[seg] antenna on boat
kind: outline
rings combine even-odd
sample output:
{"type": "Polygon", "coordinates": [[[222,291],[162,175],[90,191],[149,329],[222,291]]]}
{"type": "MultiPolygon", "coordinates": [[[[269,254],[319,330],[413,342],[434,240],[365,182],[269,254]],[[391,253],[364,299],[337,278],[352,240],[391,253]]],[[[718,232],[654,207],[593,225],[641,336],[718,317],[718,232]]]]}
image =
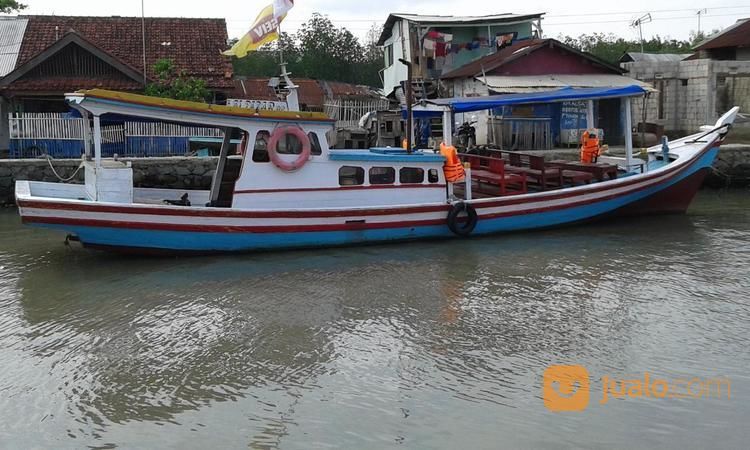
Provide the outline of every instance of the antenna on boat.
{"type": "Polygon", "coordinates": [[[406,146],[407,153],[411,153],[412,145],[413,120],[412,113],[413,96],[412,87],[412,63],[400,57],[397,61],[407,66],[407,79],[405,88],[406,92],[406,99],[405,99],[407,111],[407,123],[406,146]]]}

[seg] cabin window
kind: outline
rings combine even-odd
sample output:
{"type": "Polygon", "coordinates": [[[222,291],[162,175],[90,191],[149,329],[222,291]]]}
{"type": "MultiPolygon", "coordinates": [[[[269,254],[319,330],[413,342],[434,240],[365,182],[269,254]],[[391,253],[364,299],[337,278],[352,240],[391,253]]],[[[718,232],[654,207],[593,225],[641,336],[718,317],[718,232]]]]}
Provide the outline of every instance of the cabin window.
{"type": "Polygon", "coordinates": [[[286,134],[283,138],[279,140],[276,150],[277,154],[288,155],[296,155],[301,154],[302,150],[302,144],[298,137],[294,135],[290,134],[286,134]]]}
{"type": "Polygon", "coordinates": [[[364,168],[359,167],[351,166],[342,166],[339,170],[339,184],[342,186],[347,186],[360,185],[364,184],[365,174],[364,168]]]}
{"type": "Polygon", "coordinates": [[[428,174],[428,179],[429,183],[437,183],[439,180],[439,175],[437,169],[429,169],[428,174]]]}
{"type": "Polygon", "coordinates": [[[312,132],[308,132],[308,138],[310,142],[311,148],[311,154],[314,155],[321,155],[322,153],[320,142],[316,133],[312,132]]]}
{"type": "Polygon", "coordinates": [[[400,178],[400,183],[405,184],[422,183],[424,180],[424,170],[420,168],[405,167],[400,169],[399,180],[400,178]]]}
{"type": "Polygon", "coordinates": [[[269,162],[270,160],[268,153],[268,142],[270,139],[270,135],[269,131],[265,130],[261,130],[256,134],[253,153],[252,158],[253,162],[269,162]]]}
{"type": "Polygon", "coordinates": [[[369,171],[369,178],[370,184],[391,184],[395,183],[395,169],[391,167],[372,167],[369,171]]]}

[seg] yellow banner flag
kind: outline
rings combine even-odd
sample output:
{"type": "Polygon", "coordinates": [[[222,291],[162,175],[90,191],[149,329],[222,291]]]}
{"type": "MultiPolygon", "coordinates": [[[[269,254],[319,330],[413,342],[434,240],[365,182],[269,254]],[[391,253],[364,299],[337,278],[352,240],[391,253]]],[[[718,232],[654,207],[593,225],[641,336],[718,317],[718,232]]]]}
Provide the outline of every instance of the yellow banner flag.
{"type": "Polygon", "coordinates": [[[222,53],[228,56],[235,56],[239,58],[245,57],[250,51],[255,51],[263,45],[274,41],[279,38],[278,30],[279,24],[283,19],[285,15],[275,18],[273,3],[264,8],[255,20],[249,32],[244,35],[232,48],[222,53]]]}

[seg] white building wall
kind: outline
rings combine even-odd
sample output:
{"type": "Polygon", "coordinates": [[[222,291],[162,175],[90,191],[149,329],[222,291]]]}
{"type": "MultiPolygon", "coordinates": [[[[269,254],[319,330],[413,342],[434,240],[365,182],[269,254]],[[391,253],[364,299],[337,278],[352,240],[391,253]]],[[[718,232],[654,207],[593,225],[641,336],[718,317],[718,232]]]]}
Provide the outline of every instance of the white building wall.
{"type": "Polygon", "coordinates": [[[411,61],[409,36],[408,29],[408,23],[401,19],[393,24],[391,37],[384,42],[384,48],[393,45],[393,62],[389,67],[385,68],[383,73],[384,87],[384,93],[388,96],[396,87],[400,86],[400,82],[407,79],[407,67],[399,62],[398,59],[402,58],[408,61],[411,61]]]}
{"type": "MultiPolygon", "coordinates": [[[[488,133],[489,115],[490,111],[485,110],[475,112],[455,114],[454,121],[454,133],[455,131],[455,122],[461,123],[470,121],[472,116],[476,116],[477,120],[475,127],[477,145],[488,145],[488,133]]],[[[485,96],[489,95],[489,91],[486,85],[474,79],[455,79],[453,86],[454,96],[464,97],[485,96]]]]}

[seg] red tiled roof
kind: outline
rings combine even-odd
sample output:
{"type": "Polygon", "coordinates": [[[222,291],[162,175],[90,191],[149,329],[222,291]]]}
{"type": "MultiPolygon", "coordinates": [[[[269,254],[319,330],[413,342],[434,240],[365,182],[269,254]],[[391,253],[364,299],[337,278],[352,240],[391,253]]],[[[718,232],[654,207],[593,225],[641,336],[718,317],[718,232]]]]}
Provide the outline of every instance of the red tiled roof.
{"type": "Polygon", "coordinates": [[[697,51],[728,47],[750,47],[750,18],[747,18],[739,20],[734,24],[721,32],[709,38],[693,49],[697,51]]]}
{"type": "MultiPolygon", "coordinates": [[[[153,66],[156,61],[166,58],[173,60],[176,68],[190,76],[204,79],[210,88],[231,88],[232,67],[229,58],[221,55],[221,51],[226,50],[227,32],[225,19],[165,18],[145,18],[147,73],[149,78],[154,79],[153,66]]],[[[143,69],[142,53],[141,18],[135,17],[83,17],[61,16],[24,16],[28,21],[16,67],[20,66],[44,50],[69,32],[74,31],[115,58],[139,71],[143,69]]]]}
{"type": "MultiPolygon", "coordinates": [[[[371,97],[373,94],[371,89],[367,87],[341,82],[322,81],[318,80],[301,78],[294,78],[293,81],[299,86],[298,93],[300,104],[310,107],[323,107],[326,97],[341,98],[339,97],[366,96],[371,97]]],[[[278,100],[272,88],[268,86],[269,78],[234,79],[234,89],[228,94],[229,98],[263,100],[277,101],[278,100]]]]}
{"type": "Polygon", "coordinates": [[[92,89],[97,88],[124,91],[139,91],[143,89],[143,84],[134,81],[118,78],[111,78],[97,77],[93,78],[81,77],[69,78],[29,79],[22,79],[14,81],[11,85],[14,91],[53,92],[72,92],[81,89],[92,89]]]}

